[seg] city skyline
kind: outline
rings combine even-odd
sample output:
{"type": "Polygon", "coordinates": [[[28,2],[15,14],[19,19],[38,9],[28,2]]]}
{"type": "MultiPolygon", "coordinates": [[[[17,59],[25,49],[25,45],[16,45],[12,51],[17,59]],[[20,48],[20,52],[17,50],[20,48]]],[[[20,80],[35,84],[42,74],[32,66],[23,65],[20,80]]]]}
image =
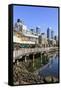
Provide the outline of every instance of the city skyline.
{"type": "Polygon", "coordinates": [[[14,4],[13,15],[14,15],[13,22],[14,24],[16,22],[18,18],[24,21],[25,25],[30,29],[32,28],[35,29],[38,25],[40,27],[41,31],[40,30],[41,34],[43,31],[46,35],[47,34],[46,31],[47,33],[47,28],[50,27],[51,27],[54,32],[55,33],[53,34],[58,36],[58,8],[54,8],[40,7],[36,7],[22,6],[15,6],[14,4]]]}

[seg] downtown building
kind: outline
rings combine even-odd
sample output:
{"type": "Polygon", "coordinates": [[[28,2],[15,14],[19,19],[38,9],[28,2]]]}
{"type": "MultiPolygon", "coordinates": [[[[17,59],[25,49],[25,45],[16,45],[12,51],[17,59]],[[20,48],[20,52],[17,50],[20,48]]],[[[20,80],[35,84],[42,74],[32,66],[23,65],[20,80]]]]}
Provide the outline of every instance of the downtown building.
{"type": "Polygon", "coordinates": [[[48,42],[48,46],[55,46],[56,44],[56,40],[54,38],[54,32],[51,27],[48,27],[47,30],[47,36],[48,42]]]}
{"type": "Polygon", "coordinates": [[[39,43],[40,47],[48,47],[48,42],[47,37],[45,33],[41,33],[41,35],[39,37],[39,43]]]}
{"type": "MultiPolygon", "coordinates": [[[[28,47],[36,47],[38,45],[38,36],[39,36],[39,33],[37,33],[38,32],[38,30],[36,30],[37,32],[34,32],[34,30],[33,29],[30,29],[30,30],[27,27],[22,20],[18,19],[13,28],[13,43],[14,43],[14,47],[17,47],[17,48],[28,48],[28,47]]],[[[39,29],[37,28],[37,29],[39,29]]]]}

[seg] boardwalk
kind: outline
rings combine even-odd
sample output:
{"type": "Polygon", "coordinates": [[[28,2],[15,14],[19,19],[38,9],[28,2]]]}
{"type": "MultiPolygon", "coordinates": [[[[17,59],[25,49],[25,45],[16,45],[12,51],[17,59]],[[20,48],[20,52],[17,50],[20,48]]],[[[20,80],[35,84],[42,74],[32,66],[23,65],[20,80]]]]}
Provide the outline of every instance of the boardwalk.
{"type": "Polygon", "coordinates": [[[59,48],[55,47],[49,47],[45,48],[21,48],[18,50],[14,50],[13,53],[13,59],[17,59],[19,57],[26,55],[38,53],[46,52],[46,53],[52,50],[53,52],[53,50],[57,50],[59,48]]]}

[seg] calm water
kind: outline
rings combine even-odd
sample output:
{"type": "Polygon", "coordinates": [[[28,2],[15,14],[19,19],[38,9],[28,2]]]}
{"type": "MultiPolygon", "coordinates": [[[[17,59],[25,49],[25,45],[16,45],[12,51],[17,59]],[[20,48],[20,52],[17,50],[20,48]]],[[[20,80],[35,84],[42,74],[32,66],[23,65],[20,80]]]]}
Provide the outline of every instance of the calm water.
{"type": "Polygon", "coordinates": [[[56,55],[53,55],[50,59],[49,57],[49,62],[45,67],[45,68],[39,70],[39,75],[41,76],[45,76],[43,77],[47,76],[51,76],[49,75],[54,76],[58,78],[58,55],[54,54],[56,55]]]}
{"type": "Polygon", "coordinates": [[[48,58],[49,57],[43,56],[42,57],[42,61],[40,57],[35,59],[34,61],[30,60],[29,59],[28,66],[27,67],[28,71],[33,72],[39,72],[37,73],[41,76],[45,76],[43,77],[47,76],[51,76],[49,75],[53,76],[58,77],[58,55],[57,54],[53,54],[52,56],[48,58]]]}

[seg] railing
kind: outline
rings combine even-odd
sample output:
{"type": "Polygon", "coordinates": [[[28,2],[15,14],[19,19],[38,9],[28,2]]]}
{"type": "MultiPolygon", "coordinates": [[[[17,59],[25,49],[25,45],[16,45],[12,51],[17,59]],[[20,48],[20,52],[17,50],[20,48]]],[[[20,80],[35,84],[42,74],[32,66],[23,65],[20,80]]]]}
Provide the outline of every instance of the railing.
{"type": "Polygon", "coordinates": [[[18,50],[14,50],[13,53],[13,58],[18,58],[16,57],[22,56],[28,54],[40,52],[45,52],[43,51],[47,52],[54,49],[57,49],[57,47],[48,47],[46,48],[21,48],[18,50]]]}

